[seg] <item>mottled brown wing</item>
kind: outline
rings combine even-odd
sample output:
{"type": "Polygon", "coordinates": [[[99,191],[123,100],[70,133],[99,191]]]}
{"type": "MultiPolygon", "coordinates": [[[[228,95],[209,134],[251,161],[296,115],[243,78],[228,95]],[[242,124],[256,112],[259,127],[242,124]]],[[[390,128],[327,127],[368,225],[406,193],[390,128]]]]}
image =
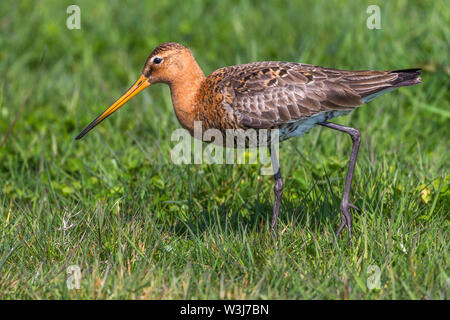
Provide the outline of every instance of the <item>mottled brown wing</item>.
{"type": "Polygon", "coordinates": [[[281,62],[259,62],[229,67],[218,70],[223,76],[220,86],[223,98],[223,105],[235,118],[241,126],[252,128],[268,128],[295,121],[328,111],[352,110],[363,103],[364,94],[369,93],[384,86],[395,77],[387,72],[369,71],[344,71],[297,63],[281,62]]]}

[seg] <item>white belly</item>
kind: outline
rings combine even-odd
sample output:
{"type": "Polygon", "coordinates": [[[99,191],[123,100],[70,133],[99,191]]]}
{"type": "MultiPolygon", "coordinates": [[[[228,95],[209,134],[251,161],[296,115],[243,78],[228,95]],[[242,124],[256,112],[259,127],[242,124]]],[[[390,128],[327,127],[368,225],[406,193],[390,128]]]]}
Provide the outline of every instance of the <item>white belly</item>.
{"type": "Polygon", "coordinates": [[[285,140],[292,137],[297,137],[302,135],[308,131],[319,123],[342,115],[348,114],[352,110],[346,110],[342,111],[334,111],[324,112],[317,115],[290,123],[280,126],[280,141],[285,140]]]}

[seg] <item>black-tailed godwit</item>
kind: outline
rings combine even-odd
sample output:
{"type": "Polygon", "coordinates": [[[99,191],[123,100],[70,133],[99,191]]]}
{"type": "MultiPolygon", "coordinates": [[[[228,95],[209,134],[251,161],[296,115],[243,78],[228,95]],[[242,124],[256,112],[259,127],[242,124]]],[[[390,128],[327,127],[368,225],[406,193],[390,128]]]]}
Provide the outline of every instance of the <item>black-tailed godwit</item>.
{"type": "MultiPolygon", "coordinates": [[[[339,234],[346,225],[351,239],[352,219],[350,208],[358,209],[350,201],[350,191],[356,160],[361,139],[360,130],[328,122],[334,117],[348,113],[379,95],[397,88],[421,83],[419,69],[413,69],[382,71],[354,71],[340,70],[299,63],[285,62],[258,62],[221,68],[206,77],[188,48],[178,43],[168,42],[160,45],[152,51],[145,64],[141,75],[135,84],[112,105],[83,130],[75,139],[79,139],[145,88],[156,83],[167,83],[170,87],[172,100],[176,116],[183,127],[193,134],[195,121],[200,121],[205,130],[213,128],[225,133],[227,129],[279,129],[280,140],[300,136],[316,125],[320,125],[349,134],[353,143],[343,195],[340,206],[341,222],[336,234],[339,234]]],[[[274,188],[275,197],[273,209],[272,237],[276,229],[283,187],[283,183],[276,155],[272,154],[275,181],[274,188]]]]}

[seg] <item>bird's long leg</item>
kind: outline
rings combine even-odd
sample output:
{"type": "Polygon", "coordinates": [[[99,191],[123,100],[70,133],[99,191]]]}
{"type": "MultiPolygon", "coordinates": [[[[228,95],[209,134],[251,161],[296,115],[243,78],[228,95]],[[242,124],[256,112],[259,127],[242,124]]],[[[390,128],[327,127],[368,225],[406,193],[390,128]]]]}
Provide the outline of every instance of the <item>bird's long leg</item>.
{"type": "Polygon", "coordinates": [[[275,178],[274,187],[274,195],[275,195],[274,199],[273,212],[272,222],[271,235],[274,239],[277,225],[278,221],[278,217],[279,213],[281,200],[283,189],[283,182],[282,177],[280,171],[278,159],[276,153],[271,151],[270,154],[271,154],[272,166],[274,170],[274,180],[275,178]]]}
{"type": "Polygon", "coordinates": [[[343,132],[349,134],[351,138],[353,143],[352,150],[350,158],[348,170],[346,178],[344,191],[340,207],[341,219],[341,223],[337,231],[338,236],[341,233],[345,225],[347,225],[350,240],[352,233],[352,217],[349,209],[352,208],[359,210],[356,206],[349,202],[350,193],[352,180],[359,148],[361,140],[361,135],[359,130],[351,127],[348,127],[324,121],[326,122],[318,123],[323,126],[343,132]]]}

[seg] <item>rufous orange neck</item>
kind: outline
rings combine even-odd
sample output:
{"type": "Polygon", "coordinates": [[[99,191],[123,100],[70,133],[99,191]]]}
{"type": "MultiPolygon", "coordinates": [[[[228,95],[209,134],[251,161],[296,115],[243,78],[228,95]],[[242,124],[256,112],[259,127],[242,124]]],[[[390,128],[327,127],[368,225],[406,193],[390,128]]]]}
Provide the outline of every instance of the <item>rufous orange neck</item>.
{"type": "Polygon", "coordinates": [[[171,96],[175,112],[176,115],[181,125],[193,135],[195,116],[195,111],[198,104],[196,98],[202,84],[205,79],[205,75],[193,57],[192,60],[187,62],[185,67],[185,71],[176,78],[169,82],[171,92],[171,96]]]}

